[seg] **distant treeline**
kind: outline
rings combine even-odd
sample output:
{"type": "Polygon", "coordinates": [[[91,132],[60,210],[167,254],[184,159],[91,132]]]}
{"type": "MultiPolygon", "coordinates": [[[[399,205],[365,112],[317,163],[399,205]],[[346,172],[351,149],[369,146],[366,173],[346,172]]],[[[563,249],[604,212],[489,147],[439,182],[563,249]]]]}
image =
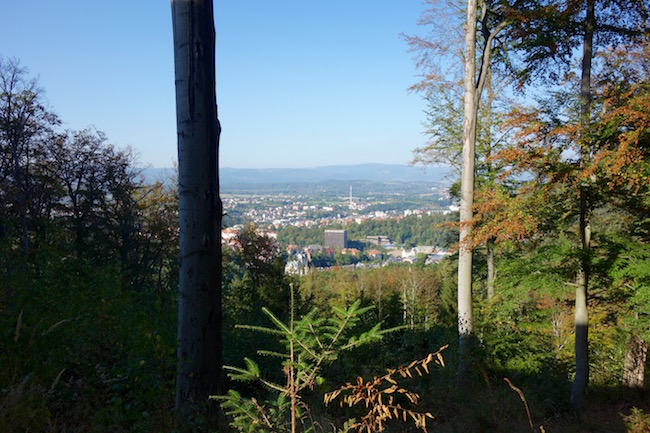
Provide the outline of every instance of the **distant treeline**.
{"type": "Polygon", "coordinates": [[[305,246],[315,244],[324,244],[324,229],[345,228],[348,233],[348,240],[362,240],[369,236],[388,236],[397,246],[411,247],[422,245],[447,247],[456,242],[458,236],[457,231],[453,223],[458,220],[456,214],[445,215],[437,214],[420,216],[412,215],[398,219],[368,220],[359,223],[351,223],[346,225],[334,224],[327,227],[311,227],[313,228],[290,226],[284,227],[278,230],[278,242],[282,245],[292,245],[305,246]]]}
{"type": "Polygon", "coordinates": [[[222,194],[265,195],[279,195],[284,194],[292,196],[302,195],[311,197],[315,196],[328,199],[340,199],[349,197],[349,188],[353,187],[353,194],[354,198],[363,197],[388,197],[392,199],[414,199],[418,197],[425,197],[428,201],[433,193],[432,188],[439,188],[441,183],[433,182],[407,181],[393,182],[384,182],[368,180],[323,180],[312,182],[301,181],[256,183],[249,183],[243,182],[235,183],[227,182],[220,186],[222,194]]]}

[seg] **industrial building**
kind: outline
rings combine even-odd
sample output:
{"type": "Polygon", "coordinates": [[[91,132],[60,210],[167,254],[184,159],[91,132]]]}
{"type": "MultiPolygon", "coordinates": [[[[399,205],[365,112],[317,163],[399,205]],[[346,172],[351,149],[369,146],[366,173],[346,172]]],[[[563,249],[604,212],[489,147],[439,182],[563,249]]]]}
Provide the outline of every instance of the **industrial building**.
{"type": "Polygon", "coordinates": [[[325,230],[324,235],[324,247],[329,248],[340,249],[347,248],[347,230],[325,230]]]}

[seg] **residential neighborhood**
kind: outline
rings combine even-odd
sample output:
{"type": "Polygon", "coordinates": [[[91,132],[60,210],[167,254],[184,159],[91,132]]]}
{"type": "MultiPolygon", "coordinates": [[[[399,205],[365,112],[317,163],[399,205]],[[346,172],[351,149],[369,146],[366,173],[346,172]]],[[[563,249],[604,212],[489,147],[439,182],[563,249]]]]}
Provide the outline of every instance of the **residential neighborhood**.
{"type": "Polygon", "coordinates": [[[423,202],[421,208],[399,209],[395,201],[388,199],[364,199],[353,197],[351,190],[349,196],[327,201],[317,197],[295,196],[287,194],[275,196],[265,195],[223,195],[224,212],[239,216],[236,223],[222,229],[222,238],[224,245],[236,248],[238,234],[247,226],[254,226],[257,234],[272,239],[281,253],[286,255],[286,272],[302,276],[310,269],[328,269],[334,266],[354,267],[359,268],[385,266],[392,263],[414,263],[419,259],[429,264],[438,261],[450,254],[447,245],[437,245],[425,240],[423,245],[411,245],[390,237],[388,233],[352,235],[346,228],[378,223],[398,224],[407,219],[420,219],[433,216],[449,216],[458,209],[444,192],[432,204],[423,202]],[[284,243],[282,233],[288,231],[310,231],[309,243],[284,243]]]}

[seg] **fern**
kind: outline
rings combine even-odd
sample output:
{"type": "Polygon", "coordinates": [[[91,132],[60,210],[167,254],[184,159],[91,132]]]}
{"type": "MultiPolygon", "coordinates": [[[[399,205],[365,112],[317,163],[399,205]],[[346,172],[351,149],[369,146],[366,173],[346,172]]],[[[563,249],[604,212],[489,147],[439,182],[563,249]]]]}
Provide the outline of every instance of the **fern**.
{"type": "Polygon", "coordinates": [[[444,362],[441,352],[448,346],[444,346],[437,351],[420,360],[413,361],[406,366],[402,366],[396,369],[388,369],[386,374],[382,376],[375,376],[372,380],[366,381],[359,376],[354,384],[349,382],[337,389],[326,394],[324,398],[326,406],[341,397],[340,405],[349,407],[358,406],[364,406],[368,412],[358,421],[352,419],[343,427],[347,430],[354,429],[360,432],[384,431],[387,420],[401,420],[405,422],[409,419],[413,420],[416,426],[426,432],[426,425],[427,419],[433,419],[432,414],[419,412],[409,409],[402,400],[406,399],[411,405],[417,405],[419,398],[418,394],[398,385],[398,379],[414,378],[415,375],[420,376],[429,373],[429,364],[433,362],[444,367],[444,362]]]}

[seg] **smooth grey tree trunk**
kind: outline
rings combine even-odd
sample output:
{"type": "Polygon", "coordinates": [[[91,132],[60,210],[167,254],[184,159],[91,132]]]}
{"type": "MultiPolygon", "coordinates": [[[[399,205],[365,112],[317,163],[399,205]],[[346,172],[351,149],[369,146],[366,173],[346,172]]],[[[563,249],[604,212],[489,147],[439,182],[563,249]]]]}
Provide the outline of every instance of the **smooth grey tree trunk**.
{"type": "Polygon", "coordinates": [[[474,331],[472,301],[472,249],[470,245],[471,225],[473,214],[475,147],[476,135],[477,97],[475,64],[477,0],[468,0],[467,21],[465,29],[464,86],[464,109],[461,186],[460,222],[458,277],[458,323],[460,354],[460,364],[459,368],[461,376],[468,366],[469,348],[474,331]]]}
{"type": "MultiPolygon", "coordinates": [[[[492,85],[491,67],[487,72],[485,85],[487,89],[487,98],[484,110],[485,114],[486,133],[485,140],[485,163],[488,180],[487,181],[492,188],[496,188],[496,174],[491,161],[492,153],[492,136],[491,132],[492,112],[492,105],[495,95],[492,85]]],[[[495,272],[494,259],[495,237],[490,237],[486,242],[486,255],[487,275],[486,284],[488,301],[492,299],[494,295],[495,272]]]]}
{"type": "Polygon", "coordinates": [[[222,350],[221,327],[222,322],[221,301],[221,255],[220,230],[222,207],[219,192],[218,167],[218,149],[220,126],[218,121],[215,91],[215,36],[212,0],[171,0],[174,44],[176,100],[177,112],[179,204],[180,230],[178,316],[178,358],[176,407],[185,414],[192,405],[207,401],[208,395],[222,393],[221,378],[222,350]]]}
{"type": "Polygon", "coordinates": [[[495,271],[494,262],[494,238],[489,238],[486,244],[486,251],[487,259],[486,257],[487,265],[487,299],[490,300],[493,298],[494,294],[495,271]]]}
{"type": "Polygon", "coordinates": [[[458,322],[460,353],[460,380],[468,366],[474,330],[472,300],[472,265],[471,224],[473,217],[473,202],[474,196],[476,132],[479,103],[483,89],[489,76],[493,40],[508,24],[507,20],[500,22],[490,31],[487,26],[487,18],[488,12],[487,4],[482,3],[482,13],[481,20],[483,24],[482,33],[485,38],[480,62],[479,75],[477,80],[476,55],[477,0],[468,0],[467,21],[465,28],[464,77],[464,112],[462,146],[460,225],[458,277],[458,322]]]}
{"type": "MultiPolygon", "coordinates": [[[[589,378],[588,333],[588,310],[587,305],[589,276],[591,261],[591,206],[588,186],[582,186],[580,190],[580,221],[579,225],[581,240],[581,254],[576,282],[575,321],[575,374],[571,396],[571,403],[578,408],[584,407],[589,378]]],[[[595,25],[595,0],[588,0],[585,22],[585,28],[581,77],[581,91],[580,95],[581,111],[581,143],[580,164],[583,169],[589,164],[591,157],[590,144],[587,137],[590,126],[591,94],[591,73],[593,40],[595,25]]]]}

